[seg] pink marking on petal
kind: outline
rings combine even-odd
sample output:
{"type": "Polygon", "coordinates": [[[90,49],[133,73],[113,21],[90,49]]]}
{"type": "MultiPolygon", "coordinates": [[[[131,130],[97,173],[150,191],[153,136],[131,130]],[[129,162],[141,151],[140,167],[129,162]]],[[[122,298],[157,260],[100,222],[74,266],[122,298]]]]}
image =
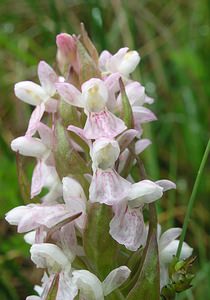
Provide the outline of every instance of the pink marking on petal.
{"type": "Polygon", "coordinates": [[[94,172],[93,176],[89,191],[90,193],[90,200],[91,202],[95,202],[104,203],[108,205],[113,205],[118,203],[124,200],[127,196],[129,192],[131,185],[128,181],[121,177],[115,170],[111,169],[105,170],[98,169],[94,172]]]}
{"type": "Polygon", "coordinates": [[[103,137],[114,138],[126,129],[126,126],[124,122],[106,109],[105,110],[98,113],[90,112],[88,115],[84,129],[85,137],[88,139],[98,139],[103,137]]]}
{"type": "Polygon", "coordinates": [[[123,245],[128,249],[132,251],[136,251],[142,244],[144,247],[146,240],[146,233],[143,215],[140,209],[132,209],[127,207],[126,210],[124,206],[119,206],[115,208],[115,215],[111,221],[110,224],[110,235],[119,243],[123,245]]]}

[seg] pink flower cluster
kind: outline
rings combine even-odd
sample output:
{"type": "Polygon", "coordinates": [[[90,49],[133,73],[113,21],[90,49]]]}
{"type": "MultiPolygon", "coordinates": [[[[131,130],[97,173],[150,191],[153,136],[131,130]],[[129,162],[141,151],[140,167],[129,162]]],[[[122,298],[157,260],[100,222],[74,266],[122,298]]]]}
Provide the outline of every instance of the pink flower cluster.
{"type": "MultiPolygon", "coordinates": [[[[126,174],[126,170],[130,156],[135,156],[131,165],[135,165],[139,154],[151,144],[150,140],[142,138],[142,124],[156,120],[156,116],[145,105],[153,103],[153,99],[147,96],[144,88],[139,82],[132,80],[130,75],[136,68],[140,60],[139,54],[135,51],[131,51],[127,48],[123,48],[113,55],[107,51],[102,52],[96,64],[100,75],[82,82],[78,80],[82,67],[82,63],[78,56],[77,48],[78,37],[62,33],[57,36],[57,60],[61,76],[57,75],[55,71],[45,62],[41,61],[38,66],[38,75],[40,84],[29,81],[18,82],[15,86],[15,94],[17,98],[35,107],[30,119],[25,135],[14,139],[11,144],[11,149],[25,156],[34,157],[36,161],[31,184],[31,198],[38,196],[45,187],[49,191],[41,199],[41,203],[22,206],[13,209],[7,214],[6,219],[10,224],[18,226],[18,232],[25,233],[25,239],[31,246],[31,259],[38,267],[47,270],[42,280],[42,286],[36,286],[35,289],[39,296],[28,296],[27,300],[46,299],[55,281],[58,285],[56,300],[68,300],[73,299],[79,294],[80,299],[101,300],[126,281],[129,276],[130,271],[128,267],[122,266],[115,269],[101,282],[94,274],[87,270],[80,270],[73,268],[72,264],[77,256],[84,257],[85,253],[82,243],[78,242],[78,238],[83,237],[88,215],[88,207],[94,202],[110,206],[113,212],[109,233],[113,239],[131,251],[135,251],[145,246],[148,230],[144,220],[143,211],[146,205],[160,199],[165,191],[176,188],[175,184],[168,180],[151,181],[145,179],[135,183],[130,173],[126,174]],[[58,142],[55,132],[55,121],[60,119],[59,108],[61,101],[73,109],[80,126],[69,123],[67,139],[71,146],[93,171],[82,175],[90,188],[87,194],[81,182],[75,178],[70,169],[68,176],[61,177],[57,168],[55,156],[55,148],[58,142]],[[125,91],[132,113],[132,128],[128,128],[123,117],[123,98],[120,79],[125,87],[125,91]],[[48,122],[44,122],[48,114],[48,122]],[[85,148],[89,149],[87,154],[85,148]]],[[[167,283],[167,270],[166,266],[171,260],[177,249],[177,238],[180,234],[180,228],[173,228],[164,233],[159,240],[159,251],[161,271],[161,286],[167,283]]],[[[185,243],[181,256],[185,258],[191,255],[192,249],[185,243]]]]}

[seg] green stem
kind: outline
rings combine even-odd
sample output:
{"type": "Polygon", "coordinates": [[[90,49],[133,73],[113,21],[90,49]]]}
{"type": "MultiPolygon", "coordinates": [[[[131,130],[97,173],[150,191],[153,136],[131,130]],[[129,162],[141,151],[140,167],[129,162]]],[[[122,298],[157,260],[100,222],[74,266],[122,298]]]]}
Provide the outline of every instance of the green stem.
{"type": "Polygon", "coordinates": [[[184,221],[183,228],[179,243],[177,251],[176,256],[178,259],[180,256],[182,247],[185,237],[187,229],[188,223],[189,223],[193,207],[195,200],[196,195],[201,178],[202,173],[206,162],[207,160],[210,149],[210,138],[209,140],[201,162],[193,188],[192,192],[187,209],[186,215],[184,221]]]}

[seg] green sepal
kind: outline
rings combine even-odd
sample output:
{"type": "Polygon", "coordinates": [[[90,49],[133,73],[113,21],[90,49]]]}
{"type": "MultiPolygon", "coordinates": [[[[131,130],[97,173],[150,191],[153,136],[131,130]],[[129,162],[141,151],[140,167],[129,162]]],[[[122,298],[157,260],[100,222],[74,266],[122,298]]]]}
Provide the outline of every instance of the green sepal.
{"type": "Polygon", "coordinates": [[[142,300],[148,299],[153,300],[159,300],[160,298],[160,291],[159,272],[159,268],[158,249],[156,231],[154,230],[149,236],[147,243],[146,250],[145,248],[143,261],[138,279],[136,283],[129,293],[126,299],[127,300],[137,300],[135,299],[142,300]]]}
{"type": "Polygon", "coordinates": [[[55,140],[54,153],[56,164],[56,168],[59,175],[61,179],[66,176],[71,175],[75,176],[87,173],[91,173],[91,169],[87,165],[84,159],[80,156],[78,152],[74,150],[69,140],[68,134],[66,130],[63,126],[59,121],[56,121],[55,128],[55,140]]]}
{"type": "Polygon", "coordinates": [[[90,56],[97,65],[98,63],[98,61],[99,57],[98,52],[96,48],[89,37],[85,29],[85,27],[83,23],[79,24],[82,26],[80,26],[81,32],[81,41],[84,46],[88,52],[90,56]]]}
{"type": "Polygon", "coordinates": [[[109,224],[113,216],[112,208],[104,204],[94,203],[89,206],[88,210],[88,214],[86,226],[84,233],[83,240],[84,249],[90,266],[95,275],[96,274],[102,282],[108,274],[116,267],[116,256],[118,249],[118,245],[116,241],[112,239],[109,233],[109,224]]]}
{"type": "Polygon", "coordinates": [[[128,129],[134,128],[134,124],[133,117],[132,109],[128,98],[126,93],[124,84],[121,78],[119,80],[121,94],[122,102],[122,108],[121,119],[123,119],[128,129]]]}
{"type": "Polygon", "coordinates": [[[175,255],[174,257],[170,264],[168,268],[169,276],[169,283],[161,289],[161,296],[162,296],[164,300],[169,300],[174,299],[176,293],[179,293],[188,289],[192,287],[191,283],[195,275],[189,272],[189,270],[194,262],[196,258],[197,257],[190,257],[185,260],[179,260],[175,255]]]}
{"type": "Polygon", "coordinates": [[[77,43],[77,55],[79,62],[80,67],[79,76],[80,85],[81,85],[86,81],[92,78],[101,78],[101,74],[95,62],[90,56],[85,48],[82,43],[78,40],[77,43]]]}
{"type": "Polygon", "coordinates": [[[63,100],[61,99],[59,102],[59,108],[58,106],[59,115],[61,119],[62,123],[65,127],[69,126],[70,124],[75,126],[80,127],[81,126],[78,114],[77,108],[67,103],[63,100]]]}

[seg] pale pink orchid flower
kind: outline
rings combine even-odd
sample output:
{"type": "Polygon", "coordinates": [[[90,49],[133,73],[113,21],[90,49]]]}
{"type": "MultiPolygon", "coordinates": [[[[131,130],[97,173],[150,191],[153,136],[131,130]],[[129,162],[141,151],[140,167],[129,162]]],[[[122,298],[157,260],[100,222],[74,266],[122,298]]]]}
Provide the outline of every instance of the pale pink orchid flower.
{"type": "Polygon", "coordinates": [[[48,294],[51,288],[54,281],[56,281],[56,277],[58,277],[58,283],[56,296],[55,300],[71,300],[75,299],[75,298],[78,293],[78,289],[76,285],[74,283],[72,279],[72,275],[71,271],[62,271],[56,274],[51,274],[50,276],[44,275],[42,281],[42,286],[35,286],[34,290],[36,291],[39,296],[35,296],[35,295],[26,297],[26,300],[46,300],[48,296],[48,294]]]}
{"type": "Polygon", "coordinates": [[[49,187],[48,181],[46,176],[50,175],[50,184],[51,192],[47,200],[59,197],[60,192],[60,182],[56,171],[54,165],[54,159],[52,151],[53,149],[53,133],[51,129],[43,123],[39,122],[36,126],[36,130],[38,131],[40,138],[34,137],[27,135],[19,137],[15,139],[11,142],[11,146],[12,150],[21,154],[22,155],[37,158],[37,163],[33,172],[32,178],[31,193],[31,198],[32,198],[39,194],[44,186],[49,187]],[[54,184],[51,184],[53,180],[54,184]]]}
{"type": "MultiPolygon", "coordinates": [[[[68,299],[74,299],[74,298],[80,290],[80,297],[83,297],[87,300],[104,300],[104,296],[106,296],[123,284],[127,279],[131,272],[128,267],[124,266],[119,267],[110,272],[103,282],[102,282],[92,273],[86,270],[73,270],[71,273],[71,264],[73,261],[74,257],[72,257],[72,260],[63,252],[61,248],[54,244],[46,243],[33,244],[30,250],[31,254],[31,258],[38,268],[46,268],[51,276],[53,274],[58,274],[59,278],[59,285],[58,290],[62,285],[62,289],[57,294],[56,299],[62,300],[59,296],[61,292],[65,295],[72,295],[72,297],[68,299]],[[69,284],[64,285],[65,280],[69,284]],[[73,290],[75,294],[73,296],[72,294],[73,290]],[[70,290],[68,293],[68,289],[70,290]]],[[[39,292],[42,291],[39,287],[39,292]]],[[[46,278],[45,280],[45,286],[46,284],[46,278]]],[[[65,296],[63,299],[67,299],[65,296]]]]}
{"type": "MultiPolygon", "coordinates": [[[[161,227],[159,224],[158,229],[158,241],[159,249],[160,271],[160,288],[168,284],[169,280],[168,267],[173,258],[176,254],[178,248],[179,242],[180,241],[176,239],[181,235],[182,229],[180,228],[171,228],[166,231],[161,235],[161,227]]],[[[182,246],[180,257],[181,260],[186,259],[192,255],[193,250],[185,241],[182,246]]]]}
{"type": "Polygon", "coordinates": [[[137,51],[129,51],[129,48],[125,47],[126,48],[121,48],[117,53],[113,55],[109,52],[107,50],[102,52],[99,58],[99,67],[104,75],[112,73],[120,73],[124,78],[128,78],[131,73],[135,70],[140,61],[140,57],[137,51]]]}
{"type": "Polygon", "coordinates": [[[92,160],[93,175],[89,191],[89,196],[90,202],[95,202],[104,203],[108,205],[113,205],[122,201],[126,197],[131,184],[117,173],[115,169],[115,163],[119,156],[120,152],[119,145],[117,141],[112,139],[103,138],[95,141],[90,152],[92,160]]]}
{"type": "Polygon", "coordinates": [[[109,232],[113,239],[117,241],[118,243],[123,245],[131,251],[137,251],[140,246],[145,246],[147,233],[145,226],[142,210],[138,208],[131,208],[124,203],[124,204],[113,206],[113,209],[115,214],[110,223],[110,228],[109,232]]]}
{"type": "Polygon", "coordinates": [[[107,87],[103,81],[97,78],[92,78],[84,83],[82,86],[82,91],[81,92],[72,85],[68,83],[59,83],[56,85],[58,92],[63,99],[68,103],[74,106],[84,108],[84,111],[87,116],[87,119],[84,128],[84,134],[87,139],[97,139],[105,137],[113,138],[118,135],[126,129],[124,122],[109,111],[106,106],[107,102],[109,98],[109,91],[107,87]]]}
{"type": "Polygon", "coordinates": [[[119,243],[125,245],[126,248],[132,251],[138,250],[140,246],[145,246],[147,231],[145,227],[142,211],[144,205],[155,201],[161,198],[163,194],[163,192],[176,187],[174,183],[168,180],[162,180],[155,182],[148,180],[143,180],[139,182],[132,184],[130,188],[127,192],[127,196],[124,201],[113,206],[114,216],[110,223],[110,229],[109,234],[119,243]]]}
{"type": "MultiPolygon", "coordinates": [[[[79,299],[94,300],[104,300],[107,295],[108,295],[121,286],[128,278],[131,272],[127,266],[121,266],[111,271],[102,283],[97,276],[89,271],[85,270],[75,270],[67,272],[68,271],[61,271],[57,274],[58,278],[58,288],[55,300],[71,300],[75,299],[79,292],[79,299]]],[[[48,292],[53,281],[53,277],[57,275],[51,275],[48,277],[45,275],[43,282],[43,286],[34,289],[38,292],[39,296],[30,296],[25,300],[45,300],[48,292]]]]}
{"type": "Polygon", "coordinates": [[[64,202],[63,204],[57,203],[48,203],[44,202],[43,204],[31,204],[24,206],[20,206],[13,209],[9,211],[6,215],[6,220],[12,225],[17,225],[20,233],[31,231],[37,229],[41,226],[45,228],[46,232],[57,224],[65,220],[78,213],[83,213],[80,217],[72,222],[76,227],[78,229],[82,232],[84,229],[86,217],[86,203],[87,201],[83,190],[80,184],[76,180],[69,177],[63,177],[63,196],[64,202]]]}
{"type": "Polygon", "coordinates": [[[53,133],[51,129],[43,123],[40,122],[37,124],[37,128],[40,138],[34,137],[27,135],[19,137],[13,140],[12,139],[11,146],[12,150],[19,153],[20,154],[25,156],[34,157],[38,159],[41,159],[46,162],[49,158],[49,157],[52,153],[53,137],[53,133]]]}
{"type": "Polygon", "coordinates": [[[66,33],[61,33],[56,36],[57,51],[57,55],[56,56],[59,68],[62,74],[63,74],[68,77],[70,70],[70,69],[72,65],[74,69],[78,74],[79,68],[79,66],[76,54],[76,37],[68,34],[66,33]]]}
{"type": "Polygon", "coordinates": [[[106,296],[119,287],[126,281],[129,276],[131,272],[129,268],[125,266],[121,266],[111,271],[102,283],[98,278],[97,277],[97,276],[90,272],[86,270],[76,270],[72,272],[73,280],[73,282],[77,285],[79,292],[80,290],[80,295],[81,299],[92,300],[104,300],[106,296]]]}
{"type": "Polygon", "coordinates": [[[57,108],[57,100],[51,98],[56,94],[56,90],[55,83],[59,82],[59,78],[52,68],[44,61],[40,61],[38,68],[38,75],[41,85],[39,85],[31,81],[24,81],[16,83],[14,89],[16,97],[25,102],[33,106],[36,106],[35,110],[34,110],[30,119],[28,128],[27,135],[33,135],[36,130],[36,125],[41,119],[45,111],[52,113],[56,112],[57,108]]]}

